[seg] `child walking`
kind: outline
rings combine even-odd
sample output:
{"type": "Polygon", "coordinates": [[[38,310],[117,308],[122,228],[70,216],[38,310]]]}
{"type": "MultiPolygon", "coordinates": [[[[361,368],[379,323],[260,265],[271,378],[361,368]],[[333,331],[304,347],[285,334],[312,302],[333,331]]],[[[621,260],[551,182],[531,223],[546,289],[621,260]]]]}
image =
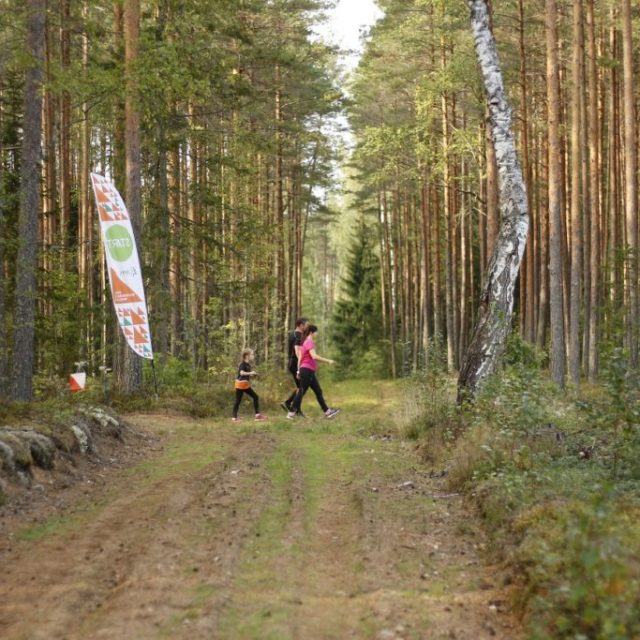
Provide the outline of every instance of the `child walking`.
{"type": "Polygon", "coordinates": [[[240,422],[238,415],[239,408],[242,398],[245,393],[251,397],[253,401],[256,421],[264,421],[268,418],[259,412],[259,397],[251,387],[251,380],[259,374],[251,367],[255,357],[253,349],[245,349],[242,353],[242,361],[239,363],[237,376],[235,382],[235,403],[233,408],[232,417],[232,422],[240,422]]]}

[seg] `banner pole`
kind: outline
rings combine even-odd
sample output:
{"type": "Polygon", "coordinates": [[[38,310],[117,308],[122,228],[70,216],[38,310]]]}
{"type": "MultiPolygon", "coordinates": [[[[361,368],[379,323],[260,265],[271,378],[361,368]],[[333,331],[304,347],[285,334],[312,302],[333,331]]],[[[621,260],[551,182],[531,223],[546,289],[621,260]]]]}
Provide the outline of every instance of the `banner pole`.
{"type": "Polygon", "coordinates": [[[155,399],[159,400],[157,379],[155,365],[155,360],[151,358],[151,364],[153,375],[155,391],[155,399]]]}

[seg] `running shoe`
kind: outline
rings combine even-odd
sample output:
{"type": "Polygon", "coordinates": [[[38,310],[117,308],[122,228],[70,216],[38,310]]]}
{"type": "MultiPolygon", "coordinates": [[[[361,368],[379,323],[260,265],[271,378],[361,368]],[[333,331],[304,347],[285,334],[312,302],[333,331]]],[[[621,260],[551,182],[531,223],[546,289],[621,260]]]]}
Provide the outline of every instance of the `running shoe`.
{"type": "Polygon", "coordinates": [[[288,411],[287,414],[287,419],[288,419],[292,420],[296,418],[297,415],[296,412],[288,411]]]}
{"type": "Polygon", "coordinates": [[[264,421],[268,420],[267,416],[264,415],[260,413],[256,413],[258,414],[255,414],[255,421],[264,421]]]}
{"type": "Polygon", "coordinates": [[[232,422],[237,423],[241,422],[241,418],[237,417],[233,417],[231,418],[232,422]]]}
{"type": "Polygon", "coordinates": [[[334,417],[339,413],[340,409],[334,408],[329,408],[325,413],[326,419],[330,419],[334,417]]]}

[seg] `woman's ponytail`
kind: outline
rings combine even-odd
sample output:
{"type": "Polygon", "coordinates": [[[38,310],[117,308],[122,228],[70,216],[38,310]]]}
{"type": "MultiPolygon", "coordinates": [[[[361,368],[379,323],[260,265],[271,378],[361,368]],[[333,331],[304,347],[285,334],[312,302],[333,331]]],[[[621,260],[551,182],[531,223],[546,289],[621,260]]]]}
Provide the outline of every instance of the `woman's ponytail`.
{"type": "Polygon", "coordinates": [[[318,327],[314,325],[310,324],[304,329],[303,334],[304,339],[306,339],[309,335],[318,331],[318,327]]]}

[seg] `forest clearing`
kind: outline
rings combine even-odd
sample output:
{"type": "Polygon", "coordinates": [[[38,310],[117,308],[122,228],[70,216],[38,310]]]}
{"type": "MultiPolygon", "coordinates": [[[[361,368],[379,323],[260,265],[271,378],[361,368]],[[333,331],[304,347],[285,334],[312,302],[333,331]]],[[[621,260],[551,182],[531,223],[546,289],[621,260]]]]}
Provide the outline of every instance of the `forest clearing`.
{"type": "Polygon", "coordinates": [[[321,418],[314,407],[306,420],[293,424],[280,414],[266,424],[190,418],[160,413],[131,415],[130,424],[154,435],[153,451],[132,467],[108,472],[107,481],[84,494],[85,483],[74,489],[65,510],[38,524],[27,525],[20,519],[0,519],[0,562],[3,568],[0,586],[0,624],[3,639],[175,638],[232,639],[341,638],[404,639],[439,638],[520,638],[504,583],[505,572],[487,565],[485,537],[468,517],[460,493],[447,491],[436,469],[420,463],[413,448],[400,440],[394,420],[402,397],[397,383],[357,384],[339,398],[344,415],[331,422],[321,418]]]}
{"type": "Polygon", "coordinates": [[[640,7],[625,0],[0,0],[0,636],[14,638],[274,638],[637,640],[640,636],[640,238],[638,191],[640,7]]]}

